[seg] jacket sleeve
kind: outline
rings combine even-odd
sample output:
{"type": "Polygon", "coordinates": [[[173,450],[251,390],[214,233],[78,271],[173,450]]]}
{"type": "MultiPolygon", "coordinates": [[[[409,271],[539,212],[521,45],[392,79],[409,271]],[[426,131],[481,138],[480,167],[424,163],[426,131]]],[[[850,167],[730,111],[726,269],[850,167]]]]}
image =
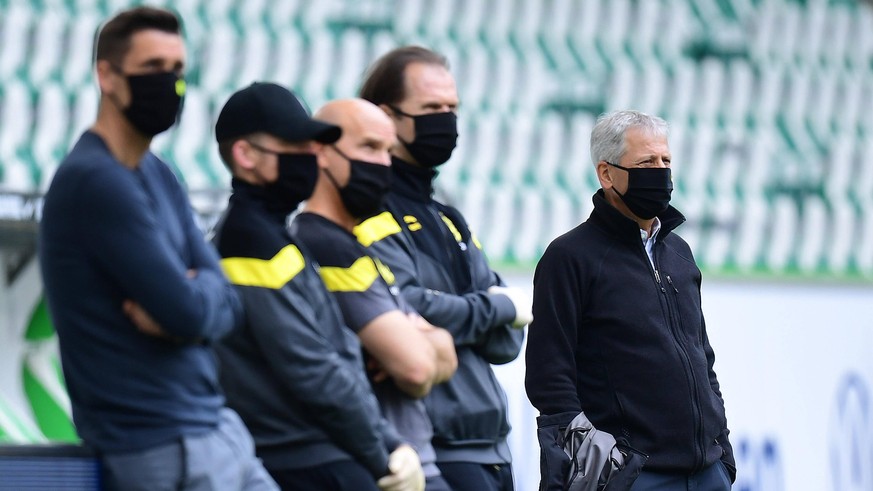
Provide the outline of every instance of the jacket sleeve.
{"type": "Polygon", "coordinates": [[[578,413],[567,412],[550,415],[544,415],[537,417],[537,434],[540,447],[540,474],[541,478],[538,491],[564,491],[570,466],[570,457],[563,451],[563,438],[564,430],[578,413]]]}
{"type": "Polygon", "coordinates": [[[533,301],[533,322],[529,325],[528,341],[526,352],[526,373],[525,384],[528,397],[532,404],[544,415],[572,412],[576,414],[582,410],[576,387],[577,370],[575,356],[580,310],[580,283],[569,255],[563,248],[553,246],[548,248],[537,265],[534,278],[533,301]]]}
{"type": "MultiPolygon", "coordinates": [[[[194,255],[201,263],[196,276],[190,279],[187,274],[189,267],[174,248],[163,228],[160,217],[154,212],[148,197],[141,189],[131,185],[114,170],[95,174],[81,181],[79,208],[83,216],[94,218],[82,222],[82,233],[97,262],[114,281],[123,295],[139,303],[160,325],[167,333],[185,339],[215,339],[235,327],[241,319],[242,309],[238,298],[217,266],[215,252],[210,252],[203,236],[192,232],[189,227],[194,227],[191,209],[187,203],[179,212],[185,215],[183,227],[188,227],[186,238],[194,255]]],[[[176,187],[169,192],[174,196],[184,195],[178,182],[166,183],[176,187]]]]}
{"type": "MultiPolygon", "coordinates": [[[[300,294],[296,280],[292,280],[280,289],[253,287],[239,287],[245,303],[248,322],[256,342],[263,352],[265,363],[269,364],[278,379],[284,381],[290,391],[308,406],[309,412],[335,443],[342,447],[368,468],[375,477],[386,475],[389,443],[385,438],[392,439],[395,447],[399,439],[380,414],[378,403],[363,374],[363,365],[357,374],[341,357],[334,345],[324,335],[306,296],[300,294]]],[[[342,326],[341,335],[354,337],[352,331],[342,326]]]]}
{"type": "MultiPolygon", "coordinates": [[[[489,363],[496,365],[506,364],[516,359],[520,353],[524,339],[524,330],[513,328],[508,322],[488,329],[473,347],[474,351],[489,363]]],[[[484,256],[480,254],[482,266],[488,270],[490,279],[488,287],[496,285],[505,286],[505,284],[499,276],[488,268],[484,256]]]]}
{"type": "Polygon", "coordinates": [[[371,249],[375,256],[388,265],[395,277],[395,283],[408,303],[423,317],[434,325],[447,329],[452,335],[457,346],[479,344],[491,328],[511,322],[515,316],[515,309],[510,300],[504,295],[491,295],[484,291],[477,291],[460,295],[428,288],[421,284],[412,251],[403,242],[402,233],[397,233],[372,244],[371,249]]]}

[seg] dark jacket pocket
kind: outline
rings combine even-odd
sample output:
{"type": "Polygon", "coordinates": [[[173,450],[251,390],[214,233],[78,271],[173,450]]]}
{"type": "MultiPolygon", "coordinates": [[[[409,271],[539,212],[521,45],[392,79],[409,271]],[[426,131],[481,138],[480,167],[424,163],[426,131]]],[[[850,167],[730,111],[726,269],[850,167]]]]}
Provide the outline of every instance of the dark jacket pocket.
{"type": "Polygon", "coordinates": [[[541,476],[539,491],[564,491],[566,487],[566,478],[569,472],[570,459],[563,449],[563,434],[566,427],[577,413],[569,412],[552,415],[539,416],[537,420],[538,426],[537,435],[541,451],[540,456],[540,472],[541,476]]]}

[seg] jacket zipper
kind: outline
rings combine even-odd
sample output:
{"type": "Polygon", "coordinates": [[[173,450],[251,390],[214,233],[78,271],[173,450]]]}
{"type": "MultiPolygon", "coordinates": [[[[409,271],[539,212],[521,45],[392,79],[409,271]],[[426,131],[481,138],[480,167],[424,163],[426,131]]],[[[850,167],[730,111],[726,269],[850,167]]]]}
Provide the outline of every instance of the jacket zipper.
{"type": "Polygon", "coordinates": [[[705,446],[703,440],[703,430],[702,411],[699,398],[698,382],[691,366],[691,361],[687,351],[681,341],[682,321],[681,317],[678,313],[679,292],[673,283],[670,275],[666,275],[667,282],[673,291],[676,304],[676,314],[675,318],[680,329],[679,333],[673,332],[677,342],[682,349],[682,353],[687,362],[692,385],[691,389],[692,405],[696,412],[695,424],[696,444],[698,450],[699,462],[696,467],[701,468],[705,460],[705,446]]]}
{"type": "MultiPolygon", "coordinates": [[[[677,323],[681,325],[678,312],[674,312],[674,307],[662,282],[655,253],[659,248],[660,243],[656,243],[653,249],[653,260],[650,262],[644,246],[640,244],[645,259],[652,267],[654,277],[657,285],[664,297],[667,307],[668,326],[682,358],[683,366],[686,372],[686,379],[689,384],[689,389],[692,399],[692,406],[697,416],[695,420],[695,431],[694,446],[698,449],[695,467],[700,468],[705,459],[701,442],[702,413],[696,389],[697,385],[689,354],[676,330],[677,323]]],[[[678,291],[672,283],[672,279],[667,274],[666,279],[669,285],[674,291],[674,298],[678,303],[678,291]]]]}

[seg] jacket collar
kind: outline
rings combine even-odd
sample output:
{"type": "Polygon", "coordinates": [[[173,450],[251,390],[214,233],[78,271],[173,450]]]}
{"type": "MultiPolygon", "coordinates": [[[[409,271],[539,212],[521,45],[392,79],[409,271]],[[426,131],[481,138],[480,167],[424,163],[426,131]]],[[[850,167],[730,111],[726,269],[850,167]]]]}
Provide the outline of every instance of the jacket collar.
{"type": "MultiPolygon", "coordinates": [[[[619,240],[636,243],[640,243],[640,229],[637,223],[624,215],[607,201],[603,188],[599,189],[593,196],[594,209],[589,218],[592,223],[605,230],[619,240]]],[[[687,219],[674,207],[669,206],[667,210],[657,216],[662,224],[658,236],[662,239],[687,219]]]]}
{"type": "Polygon", "coordinates": [[[284,225],[289,214],[286,209],[279,209],[271,204],[269,195],[263,186],[257,186],[233,177],[231,184],[233,192],[230,198],[230,204],[239,204],[245,206],[253,206],[262,209],[266,215],[276,222],[284,225]]]}
{"type": "Polygon", "coordinates": [[[392,157],[392,179],[391,190],[405,197],[419,201],[426,202],[432,198],[434,192],[433,181],[438,174],[437,170],[415,166],[396,157],[392,157]]]}

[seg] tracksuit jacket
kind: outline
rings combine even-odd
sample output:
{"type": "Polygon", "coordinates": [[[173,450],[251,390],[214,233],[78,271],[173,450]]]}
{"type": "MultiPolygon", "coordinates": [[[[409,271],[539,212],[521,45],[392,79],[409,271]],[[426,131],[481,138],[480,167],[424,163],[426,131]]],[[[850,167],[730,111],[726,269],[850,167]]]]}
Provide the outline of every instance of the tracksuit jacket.
{"type": "Polygon", "coordinates": [[[222,258],[221,265],[245,305],[244,325],[225,338],[216,348],[221,363],[220,380],[226,393],[228,405],[238,412],[254,437],[257,453],[267,469],[297,469],[345,460],[357,460],[377,478],[387,474],[388,453],[400,444],[399,436],[381,416],[378,402],[372,391],[364,370],[360,344],[354,333],[343,324],[341,312],[329,294],[303,246],[292,238],[286,228],[287,212],[271,209],[262,189],[234,179],[230,204],[218,227],[214,241],[222,258]]]}
{"type": "Polygon", "coordinates": [[[594,195],[594,209],[587,221],[551,242],[535,270],[533,316],[526,353],[526,389],[530,400],[540,412],[540,442],[543,447],[543,479],[561,477],[560,463],[568,461],[560,449],[559,432],[579,411],[584,411],[596,428],[610,433],[649,456],[644,471],[694,473],[722,459],[733,478],[735,467],[722,396],[713,366],[715,358],[706,333],[700,293],[701,275],[687,243],[671,231],[686,219],[672,207],[659,216],[661,227],[653,247],[654,269],[642,244],[639,226],[607,202],[601,189],[594,195]]]}
{"type": "Polygon", "coordinates": [[[433,170],[415,167],[396,158],[392,162],[392,189],[386,199],[387,211],[364,222],[354,230],[359,240],[390,268],[404,298],[430,323],[445,328],[453,335],[458,359],[458,369],[449,381],[435,386],[425,400],[434,429],[433,443],[437,454],[437,462],[471,462],[483,464],[507,464],[512,461],[506,439],[509,430],[506,397],[489,365],[507,363],[519,356],[524,332],[508,325],[515,319],[515,308],[507,296],[487,294],[486,289],[503,281],[491,270],[484,255],[459,211],[434,200],[432,182],[437,173],[433,170]]]}

